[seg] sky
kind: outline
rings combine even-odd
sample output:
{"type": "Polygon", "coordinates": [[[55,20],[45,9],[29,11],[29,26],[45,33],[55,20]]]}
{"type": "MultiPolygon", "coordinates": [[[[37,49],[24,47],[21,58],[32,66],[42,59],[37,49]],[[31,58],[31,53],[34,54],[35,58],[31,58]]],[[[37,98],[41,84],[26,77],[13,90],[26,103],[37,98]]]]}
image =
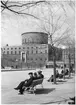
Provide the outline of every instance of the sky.
{"type": "Polygon", "coordinates": [[[2,36],[1,34],[2,41],[1,42],[2,46],[7,44],[12,45],[20,45],[21,43],[21,34],[25,32],[29,32],[30,30],[30,32],[33,31],[38,31],[36,29],[36,25],[35,24],[31,24],[31,22],[26,22],[30,19],[25,18],[27,17],[24,18],[20,16],[16,16],[8,14],[10,15],[8,16],[4,16],[2,20],[3,24],[2,22],[2,36]]]}
{"type": "MultiPolygon", "coordinates": [[[[22,41],[21,43],[21,34],[25,32],[33,32],[34,30],[34,32],[38,31],[36,32],[44,31],[38,26],[39,25],[35,23],[39,22],[34,18],[29,16],[20,16],[13,13],[5,10],[1,15],[1,45],[4,46],[7,44],[11,46],[14,45],[21,45],[22,41]]],[[[74,13],[70,8],[69,10],[67,9],[68,16],[66,21],[68,21],[66,22],[71,25],[69,26],[72,28],[76,27],[74,25],[74,20],[75,16],[74,18],[74,13]]],[[[34,13],[38,13],[39,10],[40,13],[40,10],[38,9],[34,11],[36,12],[34,13]]],[[[45,13],[47,13],[47,11],[45,8],[45,13]]],[[[57,7],[54,8],[57,9],[57,7]]],[[[38,15],[40,14],[36,14],[38,15]]]]}

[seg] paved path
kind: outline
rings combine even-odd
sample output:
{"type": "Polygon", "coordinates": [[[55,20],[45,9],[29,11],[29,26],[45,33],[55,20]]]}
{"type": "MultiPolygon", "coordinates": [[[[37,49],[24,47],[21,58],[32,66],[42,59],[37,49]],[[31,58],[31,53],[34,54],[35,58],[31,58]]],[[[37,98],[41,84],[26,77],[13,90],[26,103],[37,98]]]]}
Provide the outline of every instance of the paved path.
{"type": "Polygon", "coordinates": [[[28,71],[24,73],[25,72],[17,72],[13,73],[15,72],[10,73],[2,74],[2,96],[0,97],[2,97],[1,101],[2,99],[2,104],[54,104],[52,103],[62,104],[67,103],[69,99],[69,97],[73,97],[75,94],[75,90],[74,92],[75,86],[74,87],[75,80],[73,75],[70,79],[66,79],[65,81],[67,82],[58,82],[56,85],[49,82],[47,82],[47,79],[50,75],[50,70],[45,70],[47,71],[43,71],[43,74],[45,74],[45,78],[43,84],[44,89],[42,89],[40,85],[38,86],[37,87],[36,94],[32,94],[24,93],[24,95],[18,95],[18,91],[17,91],[12,88],[16,87],[16,86],[21,80],[25,80],[24,79],[25,74],[27,79],[28,75],[28,71]]]}

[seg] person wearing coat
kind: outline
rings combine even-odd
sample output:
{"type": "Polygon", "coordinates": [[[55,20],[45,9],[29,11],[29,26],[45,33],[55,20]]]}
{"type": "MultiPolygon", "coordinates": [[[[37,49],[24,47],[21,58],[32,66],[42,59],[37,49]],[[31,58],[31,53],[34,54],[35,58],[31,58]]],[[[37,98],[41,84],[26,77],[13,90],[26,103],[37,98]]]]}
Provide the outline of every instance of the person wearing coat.
{"type": "Polygon", "coordinates": [[[38,71],[38,79],[40,79],[44,78],[44,74],[43,76],[42,71],[38,71]]]}
{"type": "Polygon", "coordinates": [[[24,90],[27,86],[28,88],[32,83],[34,78],[33,77],[33,73],[31,71],[29,74],[30,78],[23,81],[15,88],[13,89],[18,90],[19,90],[20,94],[23,94],[24,90]],[[22,87],[26,87],[24,88],[22,87]]]}

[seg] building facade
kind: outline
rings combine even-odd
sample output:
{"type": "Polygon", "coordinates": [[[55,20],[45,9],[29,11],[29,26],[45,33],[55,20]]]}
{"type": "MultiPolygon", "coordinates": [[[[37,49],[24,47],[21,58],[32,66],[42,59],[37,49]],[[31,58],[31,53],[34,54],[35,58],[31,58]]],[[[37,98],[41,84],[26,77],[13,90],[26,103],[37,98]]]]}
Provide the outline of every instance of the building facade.
{"type": "Polygon", "coordinates": [[[62,53],[62,60],[67,67],[69,64],[70,63],[74,68],[75,64],[75,48],[66,48],[68,49],[64,49],[62,53]]]}
{"type": "Polygon", "coordinates": [[[38,32],[26,32],[28,33],[23,33],[22,36],[22,45],[20,46],[8,46],[8,45],[3,47],[2,50],[3,53],[1,54],[3,55],[2,58],[2,66],[4,62],[3,63],[3,58],[5,62],[5,59],[7,59],[6,63],[7,62],[9,62],[8,65],[6,64],[3,65],[6,66],[12,66],[16,65],[14,66],[20,67],[20,65],[24,67],[28,67],[26,66],[32,67],[36,66],[39,67],[44,66],[48,60],[48,35],[46,33],[38,32]],[[26,54],[26,62],[24,61],[23,63],[21,60],[21,52],[25,52],[26,54]],[[12,62],[14,63],[9,63],[12,62]]]}

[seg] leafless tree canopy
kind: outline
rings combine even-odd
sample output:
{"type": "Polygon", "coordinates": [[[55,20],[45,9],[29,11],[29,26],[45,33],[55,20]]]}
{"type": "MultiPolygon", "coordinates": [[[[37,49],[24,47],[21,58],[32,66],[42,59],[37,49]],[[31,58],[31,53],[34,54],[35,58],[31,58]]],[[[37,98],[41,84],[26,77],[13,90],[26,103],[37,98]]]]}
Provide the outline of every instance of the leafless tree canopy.
{"type": "MultiPolygon", "coordinates": [[[[57,46],[61,44],[63,44],[64,45],[66,41],[69,45],[69,42],[72,46],[73,45],[74,39],[74,37],[72,41],[70,37],[71,36],[73,36],[74,28],[72,28],[72,26],[68,23],[71,23],[67,20],[69,20],[68,13],[68,8],[70,8],[71,9],[73,13],[71,14],[74,14],[75,10],[75,1],[68,0],[66,1],[54,1],[42,0],[32,1],[26,2],[16,1],[18,2],[11,1],[13,2],[6,0],[8,1],[1,1],[1,7],[2,11],[1,11],[2,13],[6,11],[11,12],[18,15],[23,15],[30,16],[34,18],[35,18],[35,23],[39,26],[42,31],[47,33],[49,38],[49,41],[53,51],[53,55],[54,71],[54,83],[56,83],[56,53],[55,46],[57,46]]],[[[74,18],[74,15],[73,16],[74,18]]]]}
{"type": "Polygon", "coordinates": [[[40,3],[46,2],[44,1],[46,0],[38,1],[34,2],[36,1],[23,2],[19,1],[16,2],[12,1],[12,2],[8,0],[6,1],[1,1],[1,5],[2,11],[1,12],[5,11],[6,10],[10,11],[17,14],[24,15],[33,16],[31,17],[38,18],[33,15],[24,11],[25,10],[26,10],[40,3]]]}
{"type": "Polygon", "coordinates": [[[67,15],[67,8],[65,7],[69,6],[70,10],[71,8],[74,13],[75,9],[75,1],[70,0],[64,1],[52,1],[44,0],[30,1],[32,0],[28,1],[12,1],[6,0],[8,1],[1,1],[1,13],[2,13],[6,11],[11,12],[18,15],[23,15],[30,16],[38,20],[36,23],[40,28],[41,29],[49,35],[49,38],[51,42],[51,45],[57,44],[58,45],[63,41],[61,40],[66,40],[64,39],[69,38],[67,37],[71,34],[73,33],[71,33],[67,35],[67,32],[71,30],[70,26],[67,22],[67,26],[66,23],[67,19],[65,18],[69,17],[67,15]],[[62,32],[63,29],[66,24],[66,27],[64,31],[62,32]],[[60,34],[62,35],[58,35],[58,32],[62,33],[60,34]],[[59,14],[59,12],[62,12],[62,14],[59,14]],[[56,11],[55,9],[54,7],[56,7],[56,11]]]}
{"type": "MultiPolygon", "coordinates": [[[[37,5],[39,5],[43,3],[47,3],[51,5],[52,2],[46,0],[42,0],[32,1],[25,2],[21,1],[23,2],[19,1],[8,1],[10,0],[2,1],[4,0],[1,1],[1,5],[2,13],[4,10],[8,10],[17,14],[23,14],[33,16],[32,14],[27,14],[29,13],[24,12],[24,9],[27,9],[33,7],[37,5]]],[[[69,0],[68,2],[67,0],[68,5],[74,10],[75,10],[75,1],[73,1],[69,0]]],[[[60,4],[62,7],[64,11],[66,11],[64,6],[63,3],[60,3],[60,4]]],[[[55,5],[57,2],[54,1],[55,5]]]]}

